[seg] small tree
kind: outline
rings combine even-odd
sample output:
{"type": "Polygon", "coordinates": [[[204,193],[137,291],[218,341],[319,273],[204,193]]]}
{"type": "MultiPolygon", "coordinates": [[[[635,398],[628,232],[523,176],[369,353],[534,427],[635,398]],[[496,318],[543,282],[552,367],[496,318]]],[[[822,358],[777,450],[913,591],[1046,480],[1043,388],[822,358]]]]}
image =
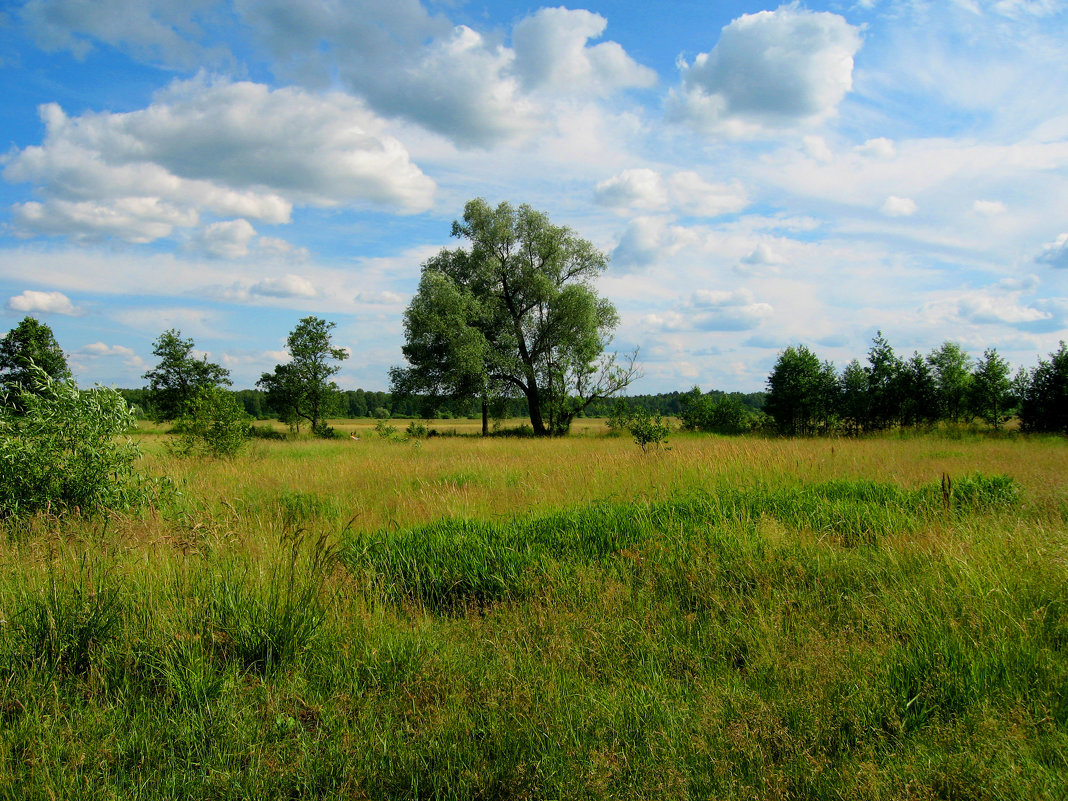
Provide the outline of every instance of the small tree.
{"type": "Polygon", "coordinates": [[[319,436],[329,436],[331,432],[323,421],[335,405],[339,389],[330,378],[340,370],[340,365],[331,363],[349,358],[346,349],[333,346],[331,331],[337,324],[312,316],[301,319],[287,339],[287,348],[292,358],[289,363],[277,365],[273,373],[264,373],[256,384],[267,391],[269,405],[279,413],[280,419],[299,428],[299,420],[305,420],[310,423],[313,433],[319,436]]]}
{"type": "Polygon", "coordinates": [[[650,447],[658,449],[665,444],[670,433],[670,424],[663,420],[660,413],[652,414],[643,407],[636,408],[629,424],[628,429],[635,441],[641,448],[643,452],[647,451],[650,447]]]}
{"type": "Polygon", "coordinates": [[[65,357],[49,326],[28,315],[0,340],[0,385],[9,391],[8,400],[13,402],[23,390],[32,390],[40,385],[37,368],[54,381],[70,380],[71,375],[65,357]]]}
{"type": "Polygon", "coordinates": [[[152,406],[151,411],[156,420],[175,420],[187,412],[189,405],[201,389],[231,384],[228,370],[217,364],[207,361],[206,356],[199,359],[193,356],[194,343],[192,339],[182,339],[180,330],[170,329],[161,334],[154,343],[153,354],[160,360],[155,368],[146,372],[143,377],[149,382],[149,395],[152,406]]]}
{"type": "Polygon", "coordinates": [[[1031,432],[1047,432],[1068,433],[1068,348],[1062,340],[1058,350],[1050,355],[1050,361],[1040,360],[1038,366],[1032,369],[1022,383],[1022,396],[1020,400],[1020,420],[1022,429],[1031,432]]]}
{"type": "Polygon", "coordinates": [[[945,341],[940,348],[931,352],[926,358],[931,367],[935,384],[939,418],[956,423],[966,414],[969,388],[971,377],[971,359],[958,343],[945,341]]]}
{"type": "Polygon", "coordinates": [[[874,338],[870,349],[866,371],[868,383],[869,417],[871,427],[877,429],[888,428],[901,421],[903,411],[905,384],[905,364],[897,355],[880,330],[874,338]]]}
{"type": "Polygon", "coordinates": [[[767,381],[768,396],[765,405],[765,412],[774,418],[778,431],[785,435],[812,434],[818,425],[825,424],[834,408],[833,394],[837,389],[833,365],[826,362],[821,364],[817,356],[804,345],[787,347],[780,355],[767,381]]]}
{"type": "Polygon", "coordinates": [[[970,382],[969,399],[969,407],[973,413],[987,421],[995,430],[999,430],[1006,416],[1006,410],[1011,402],[1012,386],[1009,363],[1001,358],[993,347],[985,351],[982,359],[977,363],[970,382]]]}
{"type": "Polygon", "coordinates": [[[251,436],[252,417],[246,413],[232,393],[217,387],[206,387],[200,389],[188,405],[186,411],[177,421],[176,429],[180,436],[174,448],[175,452],[182,456],[199,455],[208,455],[216,457],[233,457],[243,448],[251,436]]]}
{"type": "Polygon", "coordinates": [[[867,374],[858,360],[854,359],[847,364],[838,380],[838,413],[845,426],[848,433],[855,435],[869,426],[869,412],[868,379],[867,374]]]}

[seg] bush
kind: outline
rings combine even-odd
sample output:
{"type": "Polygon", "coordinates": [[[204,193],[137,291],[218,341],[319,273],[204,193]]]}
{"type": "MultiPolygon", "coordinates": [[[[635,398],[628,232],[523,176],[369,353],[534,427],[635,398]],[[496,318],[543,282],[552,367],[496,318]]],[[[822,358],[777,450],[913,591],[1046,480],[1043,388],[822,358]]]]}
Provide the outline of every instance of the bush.
{"type": "Polygon", "coordinates": [[[381,420],[390,419],[391,415],[390,411],[384,407],[376,407],[372,413],[373,418],[381,420]]]}
{"type": "Polygon", "coordinates": [[[751,430],[753,426],[753,414],[735,395],[722,395],[718,397],[702,394],[699,388],[696,387],[682,397],[680,416],[681,425],[684,430],[710,432],[722,434],[740,434],[751,430]]]}
{"type": "Polygon", "coordinates": [[[418,421],[412,421],[407,427],[405,431],[406,435],[411,438],[424,439],[431,436],[431,431],[426,424],[418,421]]]}
{"type": "Polygon", "coordinates": [[[625,399],[620,398],[615,401],[606,419],[606,424],[611,431],[615,434],[619,434],[629,429],[633,420],[635,415],[635,411],[625,399]]]}
{"type": "Polygon", "coordinates": [[[0,519],[25,515],[47,510],[75,510],[89,514],[110,509],[126,509],[145,503],[148,484],[132,467],[140,452],[130,440],[119,437],[133,424],[127,403],[116,390],[99,387],[82,391],[71,381],[54,381],[38,368],[35,386],[0,397],[0,519]]]}
{"type": "Polygon", "coordinates": [[[175,428],[180,437],[172,447],[176,453],[183,456],[208,455],[215,457],[233,457],[242,449],[252,435],[251,418],[232,394],[217,387],[208,387],[199,389],[187,406],[187,410],[177,421],[175,428]]]}
{"type": "Polygon", "coordinates": [[[651,446],[659,449],[661,445],[666,444],[670,430],[670,425],[662,419],[660,412],[652,416],[646,409],[636,409],[633,414],[628,430],[634,438],[635,443],[639,445],[644,452],[651,446]]]}

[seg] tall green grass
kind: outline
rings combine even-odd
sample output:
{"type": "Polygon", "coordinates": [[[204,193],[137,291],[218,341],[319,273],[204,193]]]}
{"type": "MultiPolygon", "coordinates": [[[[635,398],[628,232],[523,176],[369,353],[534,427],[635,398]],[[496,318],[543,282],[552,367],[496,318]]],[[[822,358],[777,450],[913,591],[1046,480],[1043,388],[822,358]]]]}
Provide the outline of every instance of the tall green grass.
{"type": "Polygon", "coordinates": [[[1068,546],[1064,523],[1008,477],[988,474],[909,487],[885,480],[763,481],[664,492],[650,501],[600,500],[542,514],[450,519],[426,525],[358,531],[337,495],[315,492],[237,497],[224,514],[174,522],[173,536],[148,544],[99,536],[19,540],[8,545],[0,576],[0,798],[396,798],[429,799],[630,798],[1061,799],[1068,793],[1068,546]],[[200,526],[195,549],[180,546],[188,526],[200,526]]]}

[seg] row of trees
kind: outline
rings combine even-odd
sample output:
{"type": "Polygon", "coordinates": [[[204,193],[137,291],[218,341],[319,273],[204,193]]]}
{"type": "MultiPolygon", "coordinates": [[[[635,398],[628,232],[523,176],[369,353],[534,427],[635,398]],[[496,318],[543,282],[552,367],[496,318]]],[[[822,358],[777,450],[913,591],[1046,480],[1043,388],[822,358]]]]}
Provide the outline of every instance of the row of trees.
{"type": "MultiPolygon", "coordinates": [[[[336,324],[310,315],[302,319],[288,336],[286,345],[291,361],[276,365],[272,372],[263,374],[256,384],[264,391],[266,403],[280,419],[298,430],[303,422],[308,423],[315,434],[328,434],[324,420],[336,409],[337,386],[330,378],[340,370],[339,363],[348,357],[348,351],[332,344],[332,331],[336,324]]],[[[204,357],[196,358],[194,340],[183,338],[180,331],[172,329],[162,333],[154,344],[153,354],[159,359],[156,367],[146,372],[148,408],[157,420],[178,420],[200,404],[205,394],[231,384],[228,370],[204,357]]]]}
{"type": "Polygon", "coordinates": [[[781,353],[767,381],[767,393],[764,411],[774,419],[777,430],[784,435],[801,435],[839,430],[851,433],[934,423],[940,421],[956,422],[980,418],[999,430],[1009,416],[1018,414],[1022,430],[1068,432],[1068,354],[1062,341],[1059,350],[1030,370],[1021,369],[1013,379],[1009,365],[992,347],[974,361],[959,344],[948,341],[925,356],[917,352],[908,358],[899,357],[880,331],[874,339],[865,365],[854,359],[839,373],[830,361],[823,361],[804,345],[788,347],[781,353]]]}

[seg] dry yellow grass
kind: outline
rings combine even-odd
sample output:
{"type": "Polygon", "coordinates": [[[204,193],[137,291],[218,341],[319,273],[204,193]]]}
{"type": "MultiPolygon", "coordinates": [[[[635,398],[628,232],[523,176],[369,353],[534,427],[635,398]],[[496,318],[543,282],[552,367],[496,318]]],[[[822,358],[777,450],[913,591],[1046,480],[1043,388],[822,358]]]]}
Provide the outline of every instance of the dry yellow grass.
{"type": "MultiPolygon", "coordinates": [[[[1059,441],[1026,438],[940,437],[787,440],[674,434],[669,449],[644,453],[626,436],[608,436],[601,420],[583,420],[571,437],[556,439],[442,437],[404,442],[388,441],[376,435],[370,422],[335,421],[335,428],[344,433],[356,432],[360,440],[255,441],[246,453],[234,460],[196,461],[173,459],[146,436],[146,469],[175,477],[185,493],[209,509],[259,509],[262,517],[274,508],[264,501],[299,492],[313,497],[358,529],[370,529],[390,525],[404,526],[448,516],[491,517],[560,507],[603,499],[654,498],[719,484],[790,483],[864,478],[911,487],[973,472],[1010,474],[1020,483],[1029,499],[1058,513],[1067,495],[1061,477],[1068,475],[1068,449],[1059,441]]],[[[435,421],[437,430],[478,431],[478,421],[435,421]]],[[[392,421],[402,432],[406,421],[392,421]]]]}

